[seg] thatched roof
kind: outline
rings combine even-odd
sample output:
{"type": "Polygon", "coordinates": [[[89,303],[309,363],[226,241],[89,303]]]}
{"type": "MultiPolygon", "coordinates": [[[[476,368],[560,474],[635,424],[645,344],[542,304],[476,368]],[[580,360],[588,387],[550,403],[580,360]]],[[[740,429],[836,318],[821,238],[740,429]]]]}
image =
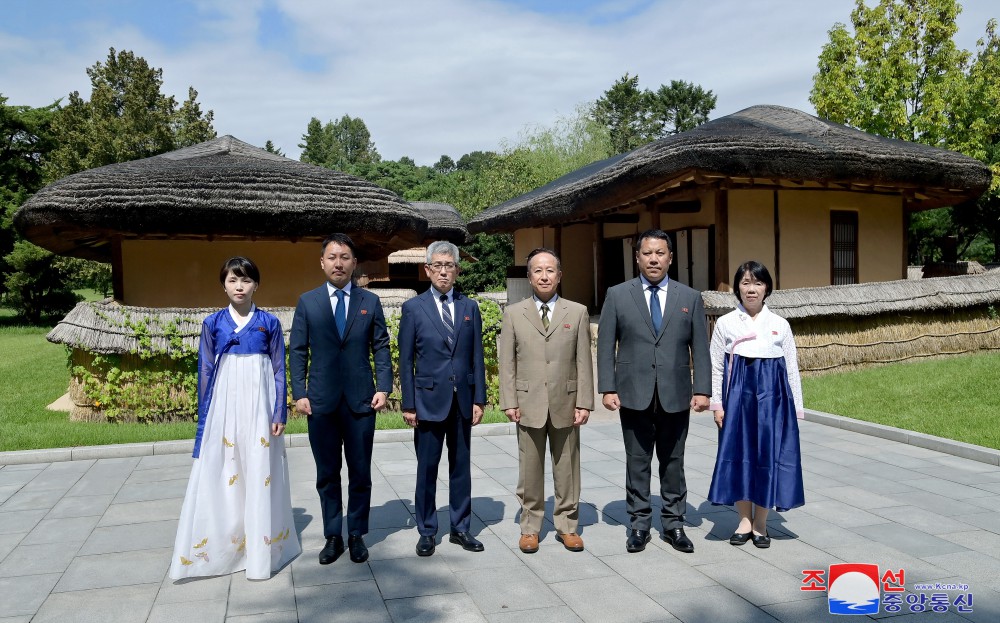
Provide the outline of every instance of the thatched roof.
{"type": "Polygon", "coordinates": [[[320,241],[332,231],[348,232],[370,260],[386,256],[389,252],[422,244],[428,219],[393,192],[347,174],[277,156],[227,135],[210,141],[154,157],[96,168],[71,175],[40,190],[19,209],[14,218],[15,227],[29,240],[56,253],[106,261],[111,261],[111,241],[114,237],[163,239],[300,240],[320,241]]]}
{"type": "Polygon", "coordinates": [[[869,134],[789,108],[762,104],[707,122],[697,128],[659,140],[624,154],[586,166],[535,190],[488,209],[468,221],[469,232],[493,232],[587,220],[603,212],[616,211],[640,201],[670,201],[671,195],[697,188],[746,188],[753,187],[827,189],[902,194],[913,210],[953,205],[976,198],[988,187],[991,177],[990,169],[975,159],[950,151],[869,134]]]}
{"type": "Polygon", "coordinates": [[[449,204],[436,202],[410,202],[428,221],[428,226],[425,236],[425,241],[430,242],[441,240],[446,240],[461,245],[469,241],[470,237],[464,218],[460,215],[456,208],[449,204]]]}
{"type": "MultiPolygon", "coordinates": [[[[844,316],[857,317],[888,313],[906,313],[997,304],[1000,300],[1000,273],[988,272],[984,274],[868,283],[849,285],[775,290],[767,300],[768,307],[777,314],[788,319],[824,316],[844,316]]],[[[704,291],[702,297],[707,311],[713,315],[720,315],[735,308],[737,301],[731,292],[704,291]]]]}

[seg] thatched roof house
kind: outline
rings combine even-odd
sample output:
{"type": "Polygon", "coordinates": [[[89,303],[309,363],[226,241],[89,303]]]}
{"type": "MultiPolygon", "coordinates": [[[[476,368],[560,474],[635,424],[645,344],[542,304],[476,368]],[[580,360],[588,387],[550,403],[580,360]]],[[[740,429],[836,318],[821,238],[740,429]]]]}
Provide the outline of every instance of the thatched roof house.
{"type": "Polygon", "coordinates": [[[164,307],[213,305],[217,302],[215,272],[227,256],[247,254],[262,266],[262,284],[263,305],[294,305],[298,293],[317,280],[318,243],[332,231],[344,231],[353,237],[364,257],[374,259],[423,243],[428,224],[426,216],[391,191],[350,175],[277,156],[227,135],[210,141],[154,157],[87,170],[62,179],[40,190],[15,213],[14,224],[27,239],[56,253],[111,262],[115,277],[115,297],[126,303],[164,307]],[[162,282],[154,293],[142,286],[144,276],[153,266],[162,282]]]}
{"type": "Polygon", "coordinates": [[[752,257],[770,266],[782,288],[901,279],[906,275],[906,220],[913,211],[959,204],[976,198],[990,185],[991,171],[979,161],[954,152],[875,136],[789,108],[757,105],[581,169],[481,213],[469,221],[470,232],[514,231],[517,259],[538,244],[562,247],[565,263],[586,272],[589,256],[597,255],[597,271],[580,276],[580,284],[563,282],[567,297],[599,304],[605,288],[634,275],[627,243],[640,231],[654,226],[674,233],[677,242],[671,276],[700,289],[726,289],[734,267],[752,257]]]}

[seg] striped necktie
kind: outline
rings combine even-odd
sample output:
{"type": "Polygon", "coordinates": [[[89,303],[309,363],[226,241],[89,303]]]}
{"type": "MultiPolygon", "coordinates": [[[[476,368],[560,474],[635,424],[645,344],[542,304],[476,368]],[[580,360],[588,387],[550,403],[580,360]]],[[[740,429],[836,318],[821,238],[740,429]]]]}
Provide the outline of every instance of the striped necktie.
{"type": "Polygon", "coordinates": [[[441,302],[443,319],[443,323],[446,329],[448,345],[452,347],[454,335],[454,323],[451,311],[448,302],[448,296],[445,294],[441,294],[439,298],[441,302]]]}
{"type": "Polygon", "coordinates": [[[544,329],[548,330],[550,323],[548,314],[549,310],[548,305],[543,303],[541,307],[541,321],[544,329]]]}

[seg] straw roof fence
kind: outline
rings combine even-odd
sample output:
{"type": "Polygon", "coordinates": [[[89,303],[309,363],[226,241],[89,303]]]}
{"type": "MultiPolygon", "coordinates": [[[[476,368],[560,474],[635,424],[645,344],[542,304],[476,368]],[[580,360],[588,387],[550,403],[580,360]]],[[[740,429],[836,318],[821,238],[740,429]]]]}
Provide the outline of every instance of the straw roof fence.
{"type": "Polygon", "coordinates": [[[385,257],[391,251],[421,245],[428,225],[426,216],[393,192],[351,175],[277,156],[227,135],[207,142],[149,158],[105,166],[73,174],[48,185],[27,201],[14,215],[14,225],[29,240],[56,253],[104,261],[112,261],[112,240],[118,237],[152,239],[321,240],[333,230],[349,233],[367,258],[385,257]]]}
{"type": "MultiPolygon", "coordinates": [[[[924,358],[1000,349],[1000,321],[996,308],[1000,300],[1000,272],[987,272],[982,274],[859,284],[833,287],[777,290],[768,299],[768,308],[789,320],[796,338],[800,369],[805,373],[823,373],[924,358]]],[[[711,327],[718,317],[735,308],[736,298],[731,292],[702,292],[711,327]]]]}
{"type": "Polygon", "coordinates": [[[581,221],[599,213],[620,209],[629,203],[666,192],[681,185],[721,183],[728,187],[778,184],[782,180],[791,181],[792,187],[903,193],[912,210],[952,205],[978,197],[990,185],[991,170],[975,159],[956,153],[919,144],[875,136],[792,109],[773,105],[754,106],[708,122],[696,128],[648,144],[634,150],[582,168],[537,189],[486,210],[469,220],[469,232],[495,232],[581,221]]]}

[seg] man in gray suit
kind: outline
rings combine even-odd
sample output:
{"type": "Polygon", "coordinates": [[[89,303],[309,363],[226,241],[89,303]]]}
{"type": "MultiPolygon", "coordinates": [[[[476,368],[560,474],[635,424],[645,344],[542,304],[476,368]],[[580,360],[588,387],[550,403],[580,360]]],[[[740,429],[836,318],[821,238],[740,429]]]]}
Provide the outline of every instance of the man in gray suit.
{"type": "Polygon", "coordinates": [[[603,394],[603,405],[610,410],[619,410],[626,454],[626,506],[631,519],[626,545],[627,552],[641,552],[650,540],[651,520],[650,484],[652,455],[655,451],[659,465],[662,537],[678,551],[693,552],[694,545],[684,532],[683,522],[686,505],[686,486],[683,468],[684,450],[691,409],[700,412],[708,408],[711,391],[711,368],[706,321],[700,293],[666,277],[672,258],[672,244],[668,235],[660,230],[649,230],[640,234],[636,248],[636,259],[641,276],[608,289],[598,328],[597,362],[598,370],[598,391],[603,394]]]}

